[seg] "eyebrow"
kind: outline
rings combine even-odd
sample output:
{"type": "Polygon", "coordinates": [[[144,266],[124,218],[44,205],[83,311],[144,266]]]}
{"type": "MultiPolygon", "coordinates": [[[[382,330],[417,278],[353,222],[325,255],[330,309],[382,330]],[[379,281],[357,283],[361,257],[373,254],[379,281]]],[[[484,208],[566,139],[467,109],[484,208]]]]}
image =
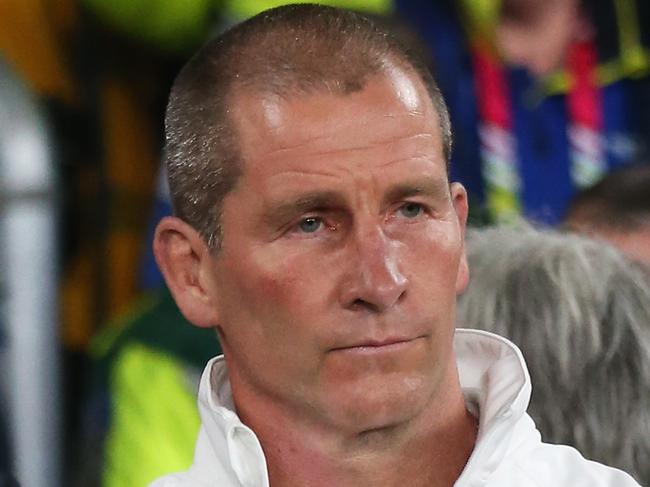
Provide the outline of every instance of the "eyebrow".
{"type": "Polygon", "coordinates": [[[339,206],[344,203],[344,197],[339,193],[335,191],[319,191],[315,192],[302,194],[296,199],[274,205],[264,213],[264,220],[271,223],[280,220],[289,219],[296,215],[311,211],[339,206]]]}
{"type": "Polygon", "coordinates": [[[416,196],[439,197],[449,193],[449,184],[446,179],[425,178],[421,179],[401,182],[391,187],[386,194],[385,199],[385,203],[396,201],[408,197],[416,196]]]}

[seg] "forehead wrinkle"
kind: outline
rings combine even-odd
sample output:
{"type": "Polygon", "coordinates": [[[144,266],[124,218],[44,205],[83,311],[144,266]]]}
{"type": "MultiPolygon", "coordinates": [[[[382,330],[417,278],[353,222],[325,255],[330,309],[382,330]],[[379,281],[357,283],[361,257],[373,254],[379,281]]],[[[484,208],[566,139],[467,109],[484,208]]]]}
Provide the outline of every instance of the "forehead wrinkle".
{"type": "MultiPolygon", "coordinates": [[[[324,166],[320,166],[316,168],[310,168],[308,172],[304,169],[296,170],[298,169],[286,169],[281,172],[274,174],[269,177],[269,182],[275,178],[280,177],[294,176],[301,177],[313,177],[311,176],[330,178],[337,178],[340,176],[334,171],[327,171],[328,167],[324,166]]],[[[347,168],[337,168],[343,170],[348,173],[347,168]]]]}
{"type": "MultiPolygon", "coordinates": [[[[408,109],[408,114],[412,116],[420,118],[424,118],[426,114],[424,110],[416,109],[408,109]]],[[[390,113],[387,113],[383,115],[384,118],[393,119],[398,117],[394,114],[390,113]]]]}
{"type": "MultiPolygon", "coordinates": [[[[414,140],[420,140],[435,139],[434,135],[430,133],[422,133],[406,137],[394,136],[367,144],[356,146],[344,146],[335,149],[322,151],[315,147],[311,151],[305,152],[304,156],[321,155],[334,155],[343,152],[358,152],[391,144],[397,141],[407,142],[414,140]]],[[[333,136],[324,135],[326,136],[315,137],[303,142],[291,146],[278,148],[268,153],[268,156],[274,156],[290,152],[294,150],[299,149],[315,141],[328,139],[333,136]]],[[[430,157],[424,154],[423,157],[430,157]]]]}
{"type": "MultiPolygon", "coordinates": [[[[326,135],[321,135],[307,138],[295,144],[282,146],[274,149],[268,153],[268,156],[272,156],[277,154],[281,154],[293,151],[323,140],[331,139],[333,136],[325,134],[326,135]]],[[[305,155],[310,155],[317,151],[317,148],[314,152],[314,150],[305,152],[305,155]]]]}
{"type": "Polygon", "coordinates": [[[440,162],[444,166],[444,162],[443,158],[438,156],[424,153],[420,153],[416,154],[412,154],[407,157],[397,158],[384,162],[376,167],[385,169],[397,164],[402,163],[406,161],[421,161],[435,164],[436,162],[440,162]]]}

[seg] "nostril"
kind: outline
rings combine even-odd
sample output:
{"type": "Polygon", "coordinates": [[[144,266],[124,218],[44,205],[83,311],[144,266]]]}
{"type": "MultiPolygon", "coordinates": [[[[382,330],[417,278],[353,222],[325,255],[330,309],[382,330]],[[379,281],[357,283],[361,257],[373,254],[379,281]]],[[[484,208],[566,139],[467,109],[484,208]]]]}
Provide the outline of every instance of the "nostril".
{"type": "Polygon", "coordinates": [[[402,302],[406,295],[406,290],[403,290],[399,295],[396,301],[397,302],[402,302]]]}
{"type": "Polygon", "coordinates": [[[355,299],[351,304],[350,309],[357,311],[370,311],[375,312],[379,311],[379,307],[371,302],[367,301],[363,299],[355,299]]]}

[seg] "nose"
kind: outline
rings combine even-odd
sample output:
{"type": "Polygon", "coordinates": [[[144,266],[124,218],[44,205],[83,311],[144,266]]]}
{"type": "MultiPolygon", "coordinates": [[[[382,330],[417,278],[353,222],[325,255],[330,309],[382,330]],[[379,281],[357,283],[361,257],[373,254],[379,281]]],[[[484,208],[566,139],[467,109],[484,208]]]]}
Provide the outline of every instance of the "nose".
{"type": "Polygon", "coordinates": [[[402,299],[406,292],[408,280],[400,270],[401,264],[399,256],[399,244],[388,239],[380,228],[375,228],[371,230],[356,233],[354,241],[351,246],[353,250],[350,256],[350,272],[341,297],[343,306],[348,309],[364,309],[379,312],[389,309],[402,299]]]}

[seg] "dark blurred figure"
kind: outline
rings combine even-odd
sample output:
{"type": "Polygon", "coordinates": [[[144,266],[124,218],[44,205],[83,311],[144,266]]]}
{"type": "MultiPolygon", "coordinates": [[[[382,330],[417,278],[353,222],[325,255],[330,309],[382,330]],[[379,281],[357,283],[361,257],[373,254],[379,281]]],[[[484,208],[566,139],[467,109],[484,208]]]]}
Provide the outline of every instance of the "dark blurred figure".
{"type": "Polygon", "coordinates": [[[569,207],[564,223],[569,229],[608,241],[633,259],[650,264],[650,164],[636,164],[612,172],[596,185],[577,194],[569,207]]]}
{"type": "Polygon", "coordinates": [[[538,230],[522,225],[514,228],[493,228],[469,231],[467,245],[471,278],[467,291],[460,297],[457,320],[458,326],[483,329],[505,335],[519,346],[529,367],[533,388],[530,411],[545,441],[575,446],[588,458],[607,463],[630,472],[642,485],[650,485],[650,317],[650,272],[628,259],[612,246],[577,235],[538,230]]]}
{"type": "MultiPolygon", "coordinates": [[[[12,466],[12,458],[9,438],[8,437],[7,426],[5,420],[6,415],[1,413],[5,412],[0,409],[0,487],[13,487],[18,486],[18,484],[10,473],[12,466]]],[[[0,406],[4,405],[3,401],[0,401],[0,406]]],[[[0,345],[2,341],[2,337],[0,335],[0,345]]]]}
{"type": "Polygon", "coordinates": [[[432,50],[436,76],[450,108],[455,137],[451,179],[460,180],[468,188],[474,221],[510,221],[521,215],[549,224],[559,224],[573,193],[594,184],[610,170],[630,162],[647,150],[650,140],[650,92],[648,47],[650,43],[650,3],[638,0],[435,0],[396,0],[397,10],[416,27],[432,50]]]}
{"type": "Polygon", "coordinates": [[[9,474],[0,472],[0,487],[20,487],[20,486],[16,480],[9,474]]]}
{"type": "MultiPolygon", "coordinates": [[[[19,485],[11,473],[12,467],[12,457],[10,444],[6,421],[5,422],[6,415],[4,412],[5,398],[0,398],[0,487],[19,487],[19,485]]],[[[1,332],[0,334],[0,349],[3,344],[3,337],[1,332]]]]}

